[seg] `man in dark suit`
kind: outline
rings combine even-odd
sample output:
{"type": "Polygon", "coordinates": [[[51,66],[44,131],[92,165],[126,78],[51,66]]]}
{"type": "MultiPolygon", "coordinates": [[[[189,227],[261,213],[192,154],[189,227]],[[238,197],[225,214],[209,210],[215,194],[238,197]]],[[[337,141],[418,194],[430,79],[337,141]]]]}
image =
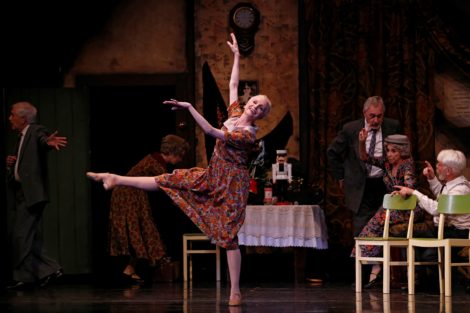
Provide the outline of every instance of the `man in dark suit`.
{"type": "Polygon", "coordinates": [[[329,167],[334,178],[338,180],[341,188],[345,195],[346,207],[353,212],[354,216],[353,218],[354,236],[357,236],[365,225],[381,205],[385,192],[385,187],[382,179],[383,173],[382,169],[373,166],[369,167],[360,159],[359,152],[359,143],[358,138],[360,130],[365,128],[369,131],[366,143],[366,148],[368,152],[376,157],[380,157],[386,154],[383,144],[383,138],[389,135],[402,132],[399,121],[384,117],[385,110],[385,106],[381,97],[374,96],[369,98],[364,102],[363,111],[364,118],[359,119],[345,124],[340,132],[327,149],[329,167]]]}
{"type": "Polygon", "coordinates": [[[41,228],[43,211],[48,201],[47,176],[47,151],[53,148],[57,150],[67,145],[67,138],[58,136],[56,132],[50,134],[45,127],[36,123],[37,109],[27,101],[13,104],[9,118],[13,130],[18,132],[19,138],[16,155],[7,156],[7,173],[8,185],[14,201],[10,201],[12,212],[10,229],[11,247],[11,255],[13,271],[12,275],[13,283],[6,288],[21,288],[38,284],[43,287],[52,279],[57,278],[62,275],[62,268],[56,261],[48,257],[44,253],[41,228]]]}

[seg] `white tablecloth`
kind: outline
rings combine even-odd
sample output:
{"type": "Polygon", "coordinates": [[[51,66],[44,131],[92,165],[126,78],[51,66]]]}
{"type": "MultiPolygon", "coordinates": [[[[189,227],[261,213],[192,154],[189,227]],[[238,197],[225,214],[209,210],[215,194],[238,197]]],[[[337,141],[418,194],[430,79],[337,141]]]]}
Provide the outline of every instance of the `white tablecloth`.
{"type": "Polygon", "coordinates": [[[269,205],[253,206],[249,205],[246,209],[246,214],[245,221],[238,234],[239,244],[247,246],[293,247],[305,247],[321,249],[328,249],[328,240],[327,229],[323,210],[317,205],[269,205]]]}

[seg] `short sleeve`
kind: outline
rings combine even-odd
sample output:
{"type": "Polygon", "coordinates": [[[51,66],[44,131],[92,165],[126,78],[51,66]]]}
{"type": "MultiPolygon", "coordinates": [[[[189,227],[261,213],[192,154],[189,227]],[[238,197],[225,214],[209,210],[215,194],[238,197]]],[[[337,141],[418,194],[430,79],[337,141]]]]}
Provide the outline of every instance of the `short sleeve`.
{"type": "Polygon", "coordinates": [[[228,117],[230,118],[234,117],[238,117],[242,115],[243,111],[238,101],[234,101],[228,108],[228,117]]]}

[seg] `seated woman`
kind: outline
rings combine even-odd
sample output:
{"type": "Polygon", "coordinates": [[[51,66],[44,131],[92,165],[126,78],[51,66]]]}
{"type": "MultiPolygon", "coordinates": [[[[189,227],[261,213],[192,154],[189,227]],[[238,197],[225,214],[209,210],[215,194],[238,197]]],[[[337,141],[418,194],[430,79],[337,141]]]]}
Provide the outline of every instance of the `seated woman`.
{"type": "MultiPolygon", "coordinates": [[[[407,136],[398,134],[387,136],[385,140],[386,157],[378,158],[371,157],[367,154],[365,143],[367,136],[367,130],[363,128],[359,134],[359,148],[361,159],[367,163],[383,168],[384,172],[383,180],[388,193],[393,192],[396,185],[402,185],[415,189],[417,182],[415,171],[414,163],[410,155],[410,143],[407,136]]],[[[373,217],[369,221],[358,236],[361,237],[378,237],[383,235],[383,233],[386,211],[381,207],[373,217]]],[[[408,221],[409,215],[409,211],[390,211],[390,226],[408,221]]],[[[374,264],[372,268],[369,281],[364,287],[366,289],[371,288],[379,282],[378,277],[382,267],[378,264],[374,264]]],[[[380,246],[362,246],[361,251],[362,255],[371,257],[378,256],[383,252],[380,246]]],[[[424,219],[425,213],[421,208],[417,207],[415,211],[415,221],[419,222],[424,219]]],[[[355,257],[355,250],[353,249],[351,257],[355,257]]]]}

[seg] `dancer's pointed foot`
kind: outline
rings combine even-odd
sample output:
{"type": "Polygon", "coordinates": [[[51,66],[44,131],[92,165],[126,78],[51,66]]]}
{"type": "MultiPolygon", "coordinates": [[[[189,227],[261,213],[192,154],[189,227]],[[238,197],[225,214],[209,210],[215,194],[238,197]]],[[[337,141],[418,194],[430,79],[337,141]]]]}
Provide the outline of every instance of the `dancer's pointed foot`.
{"type": "Polygon", "coordinates": [[[115,187],[116,183],[117,176],[113,174],[107,173],[101,173],[87,172],[86,175],[89,178],[97,182],[101,182],[103,183],[103,187],[107,190],[111,189],[115,187]]]}

